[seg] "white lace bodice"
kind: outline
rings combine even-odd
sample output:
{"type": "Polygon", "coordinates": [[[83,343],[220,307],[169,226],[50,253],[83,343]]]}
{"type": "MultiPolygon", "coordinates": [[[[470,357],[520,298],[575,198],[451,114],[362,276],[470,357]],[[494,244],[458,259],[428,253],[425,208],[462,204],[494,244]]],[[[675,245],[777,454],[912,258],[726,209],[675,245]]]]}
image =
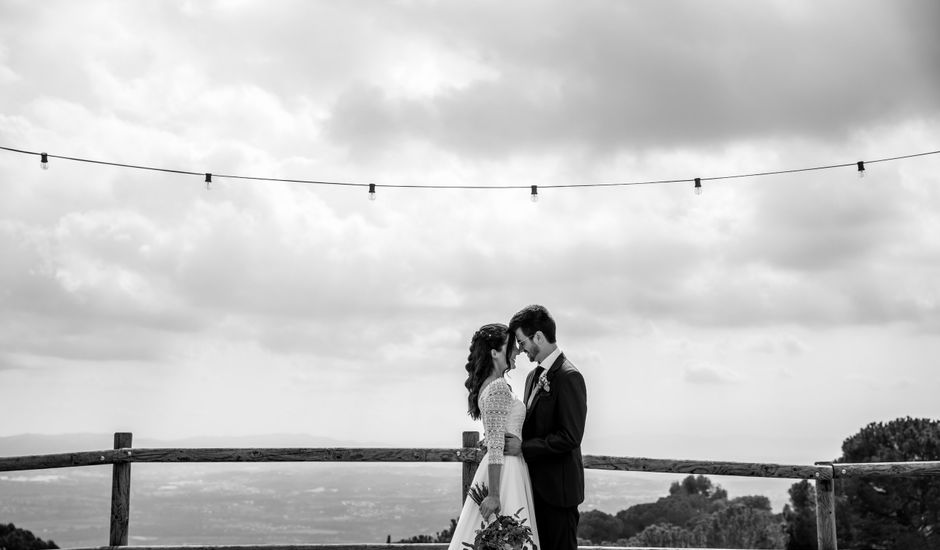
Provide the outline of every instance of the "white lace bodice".
{"type": "Polygon", "coordinates": [[[514,396],[508,384],[504,378],[498,378],[485,386],[478,397],[478,403],[484,425],[485,442],[487,446],[491,464],[500,464],[504,462],[504,438],[506,433],[512,434],[521,438],[522,427],[525,419],[526,408],[523,402],[514,396]]]}

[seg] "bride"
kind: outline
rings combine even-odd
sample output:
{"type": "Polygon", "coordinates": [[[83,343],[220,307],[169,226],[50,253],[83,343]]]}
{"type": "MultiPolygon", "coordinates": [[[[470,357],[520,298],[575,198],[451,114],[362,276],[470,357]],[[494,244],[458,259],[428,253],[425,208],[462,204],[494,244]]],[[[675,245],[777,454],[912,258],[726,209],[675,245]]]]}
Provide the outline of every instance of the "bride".
{"type": "Polygon", "coordinates": [[[510,337],[507,326],[500,324],[488,324],[480,328],[471,339],[470,352],[466,366],[468,377],[465,384],[468,390],[468,412],[473,419],[483,421],[487,451],[480,463],[470,487],[484,484],[489,493],[479,506],[470,497],[466,499],[448,550],[465,550],[464,542],[472,544],[480,524],[495,519],[495,514],[512,516],[518,511],[519,520],[526,518],[526,524],[532,528],[532,538],[538,548],[539,543],[533,508],[533,494],[527,465],[521,456],[505,456],[503,452],[505,434],[512,434],[520,438],[526,411],[525,404],[514,396],[504,376],[507,372],[515,367],[515,359],[520,351],[515,344],[515,339],[510,337]]]}

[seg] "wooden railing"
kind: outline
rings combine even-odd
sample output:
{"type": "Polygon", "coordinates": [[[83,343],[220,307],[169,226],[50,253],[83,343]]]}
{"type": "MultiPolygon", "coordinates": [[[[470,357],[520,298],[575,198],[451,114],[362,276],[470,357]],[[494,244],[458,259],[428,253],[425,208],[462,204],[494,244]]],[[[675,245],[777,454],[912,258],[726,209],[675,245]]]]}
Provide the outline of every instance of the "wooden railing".
{"type": "MultiPolygon", "coordinates": [[[[131,464],[135,462],[223,463],[228,462],[463,462],[461,495],[466,495],[483,453],[479,446],[479,432],[464,432],[460,448],[132,448],[132,433],[114,433],[114,449],[107,450],[0,458],[0,471],[15,471],[113,464],[109,547],[127,546],[130,510],[131,464]]],[[[802,479],[813,480],[816,485],[817,536],[819,550],[836,550],[835,502],[833,488],[833,479],[860,477],[916,477],[940,475],[940,462],[866,463],[857,464],[818,462],[813,465],[796,465],[664,459],[586,455],[583,464],[588,469],[687,474],[802,479]]],[[[438,544],[402,545],[360,544],[329,545],[264,545],[264,550],[378,550],[416,546],[430,550],[442,550],[446,545],[438,544]]],[[[157,547],[133,546],[133,550],[170,549],[201,550],[245,549],[245,546],[163,546],[157,547]]]]}

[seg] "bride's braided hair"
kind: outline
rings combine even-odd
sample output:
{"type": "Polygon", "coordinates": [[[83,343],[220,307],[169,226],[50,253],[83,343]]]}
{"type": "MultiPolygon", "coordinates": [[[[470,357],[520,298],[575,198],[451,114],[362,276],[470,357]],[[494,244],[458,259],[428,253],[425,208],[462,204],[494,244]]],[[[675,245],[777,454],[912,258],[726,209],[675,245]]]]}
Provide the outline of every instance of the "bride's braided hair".
{"type": "Polygon", "coordinates": [[[478,403],[479,392],[483,383],[492,371],[493,365],[490,350],[501,348],[508,335],[508,326],[497,323],[485,325],[475,332],[471,340],[468,359],[465,369],[469,373],[464,385],[469,390],[468,401],[468,414],[475,420],[480,418],[481,412],[478,403]]]}

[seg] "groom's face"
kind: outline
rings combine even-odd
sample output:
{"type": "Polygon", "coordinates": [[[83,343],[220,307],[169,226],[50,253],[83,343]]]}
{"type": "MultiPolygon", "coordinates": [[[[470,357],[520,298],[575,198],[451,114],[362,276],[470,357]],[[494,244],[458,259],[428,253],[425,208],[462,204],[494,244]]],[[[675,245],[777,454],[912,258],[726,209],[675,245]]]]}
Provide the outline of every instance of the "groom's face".
{"type": "Polygon", "coordinates": [[[521,351],[525,353],[530,362],[535,362],[540,352],[540,348],[536,342],[533,339],[535,335],[531,337],[526,336],[522,331],[521,328],[516,328],[515,335],[516,341],[521,351]]]}

